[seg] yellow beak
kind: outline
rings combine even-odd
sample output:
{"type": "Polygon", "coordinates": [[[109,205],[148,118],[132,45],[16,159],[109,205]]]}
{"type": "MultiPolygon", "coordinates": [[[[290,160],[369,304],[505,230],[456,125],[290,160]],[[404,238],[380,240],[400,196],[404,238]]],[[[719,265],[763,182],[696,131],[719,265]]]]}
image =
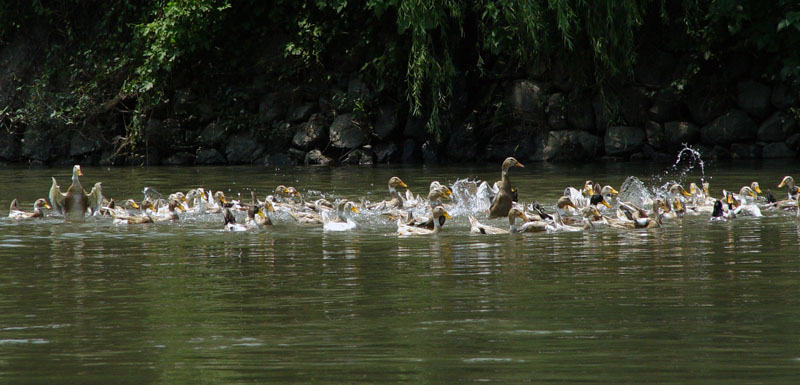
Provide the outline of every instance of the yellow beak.
{"type": "Polygon", "coordinates": [[[261,209],[262,208],[258,208],[256,214],[260,216],[261,217],[263,218],[261,219],[266,219],[265,215],[261,209]]]}
{"type": "Polygon", "coordinates": [[[45,208],[49,209],[53,208],[47,203],[45,203],[44,206],[45,208]]]}
{"type": "Polygon", "coordinates": [[[360,213],[360,211],[356,206],[352,206],[351,209],[352,211],[356,213],[360,213]]]}
{"type": "Polygon", "coordinates": [[[272,202],[267,201],[267,205],[268,209],[270,212],[274,212],[274,206],[270,203],[272,202]]]}
{"type": "Polygon", "coordinates": [[[608,208],[610,208],[610,206],[604,198],[601,202],[602,204],[608,208]]]}
{"type": "Polygon", "coordinates": [[[134,209],[139,209],[140,207],[134,200],[131,205],[134,209]]]}
{"type": "Polygon", "coordinates": [[[444,217],[448,219],[452,219],[452,217],[445,211],[444,210],[443,215],[444,217]]]}
{"type": "Polygon", "coordinates": [[[400,186],[404,188],[408,188],[408,187],[404,182],[400,181],[399,183],[399,187],[400,186]]]}

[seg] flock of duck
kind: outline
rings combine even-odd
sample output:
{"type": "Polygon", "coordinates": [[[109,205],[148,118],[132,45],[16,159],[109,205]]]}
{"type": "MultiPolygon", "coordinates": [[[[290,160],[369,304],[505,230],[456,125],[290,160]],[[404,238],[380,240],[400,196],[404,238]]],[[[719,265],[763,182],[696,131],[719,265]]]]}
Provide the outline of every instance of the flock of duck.
{"type": "Polygon", "coordinates": [[[776,200],[770,191],[764,196],[757,181],[742,187],[737,194],[723,189],[721,197],[711,196],[708,182],[690,183],[688,190],[678,183],[667,186],[664,194],[643,200],[639,205],[620,199],[618,190],[587,180],[582,188],[567,187],[554,206],[547,209],[537,202],[522,205],[509,177],[510,168],[524,166],[512,156],[502,163],[500,180],[491,186],[486,182],[448,186],[435,181],[431,183],[426,197],[414,196],[399,177],[391,177],[388,183],[389,199],[375,202],[338,199],[332,202],[324,198],[306,201],[296,188],[281,185],[261,201],[252,191],[250,201],[227,199],[222,191],[213,192],[198,188],[165,196],[149,188],[143,191],[144,197],[138,204],[133,198],[118,202],[103,195],[101,182],[96,183],[87,193],[79,180],[83,175],[80,165],[73,166],[71,186],[63,193],[54,177],[47,199],[41,198],[34,201],[32,213],[21,210],[15,198],[10,205],[9,218],[16,220],[44,218],[46,209],[68,221],[83,221],[88,216],[111,217],[115,224],[139,225],[157,222],[177,221],[193,214],[219,214],[222,229],[229,231],[252,231],[272,226],[275,212],[285,213],[285,221],[310,226],[322,226],[323,231],[354,231],[360,226],[354,214],[371,214],[396,224],[398,236],[425,235],[439,233],[451,215],[448,210],[460,200],[474,200],[468,215],[471,233],[484,234],[572,231],[584,231],[599,226],[626,229],[661,227],[664,219],[703,214],[713,221],[728,221],[740,216],[762,216],[762,210],[779,210],[794,211],[799,218],[798,202],[799,190],[791,176],[783,177],[777,188],[788,187],[787,199],[776,200]],[[482,223],[472,215],[487,214],[488,219],[508,218],[508,227],[498,227],[482,223]],[[399,193],[398,188],[406,188],[405,194],[399,193]]]}

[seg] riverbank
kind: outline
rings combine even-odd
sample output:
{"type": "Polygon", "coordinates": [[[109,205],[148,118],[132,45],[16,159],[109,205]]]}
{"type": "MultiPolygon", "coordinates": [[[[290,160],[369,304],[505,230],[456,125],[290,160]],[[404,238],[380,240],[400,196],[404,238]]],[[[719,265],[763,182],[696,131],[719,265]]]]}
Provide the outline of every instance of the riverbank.
{"type": "MultiPolygon", "coordinates": [[[[629,25],[618,58],[589,44],[595,36],[585,30],[568,40],[543,40],[533,55],[510,50],[486,51],[482,29],[471,30],[457,19],[463,35],[423,70],[445,66],[435,75],[414,75],[418,51],[407,43],[409,31],[341,21],[318,26],[330,35],[313,58],[297,46],[294,27],[279,25],[240,26],[248,11],[232,6],[184,20],[165,11],[149,14],[147,8],[125,13],[110,6],[83,17],[78,11],[63,17],[75,25],[65,37],[54,27],[61,18],[31,17],[17,26],[0,28],[0,89],[0,162],[42,165],[166,165],[309,164],[320,165],[398,163],[448,164],[500,160],[512,155],[524,162],[610,159],[668,159],[685,144],[698,148],[706,159],[796,158],[800,150],[800,100],[795,75],[800,66],[785,55],[795,38],[780,29],[772,35],[733,33],[699,39],[697,26],[680,23],[683,8],[654,10],[652,4],[643,3],[639,17],[629,25]],[[180,30],[205,21],[210,31],[180,30]],[[107,40],[95,42],[93,35],[107,28],[107,40]],[[756,45],[761,39],[771,38],[769,49],[756,45]],[[157,53],[173,59],[153,64],[157,53]],[[188,33],[190,37],[169,34],[169,28],[188,33]],[[659,12],[671,13],[672,18],[654,17],[659,12]],[[163,32],[166,43],[151,36],[163,32]],[[155,28],[168,23],[167,32],[155,28]],[[374,50],[383,43],[388,51],[374,50]]],[[[403,25],[404,15],[392,9],[353,8],[336,11],[342,17],[375,16],[391,25],[403,25]]],[[[789,9],[781,5],[771,15],[762,15],[749,26],[777,24],[789,9]]],[[[298,10],[254,7],[249,11],[286,19],[298,10]]],[[[465,8],[465,18],[478,17],[475,9],[465,8]]],[[[444,32],[453,27],[442,21],[437,28],[444,32]]],[[[325,13],[308,15],[325,21],[325,13]]],[[[514,42],[525,49],[525,39],[514,42]]]]}

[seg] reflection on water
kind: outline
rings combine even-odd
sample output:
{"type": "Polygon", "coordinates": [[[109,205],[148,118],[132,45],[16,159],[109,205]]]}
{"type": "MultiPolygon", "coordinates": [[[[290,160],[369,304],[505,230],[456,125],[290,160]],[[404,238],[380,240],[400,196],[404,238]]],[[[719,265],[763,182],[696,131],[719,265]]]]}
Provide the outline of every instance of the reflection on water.
{"type": "MultiPolygon", "coordinates": [[[[291,382],[378,383],[550,382],[793,383],[800,364],[800,303],[798,296],[800,223],[795,217],[771,214],[761,218],[741,218],[729,223],[710,223],[703,216],[667,221],[663,229],[626,231],[600,227],[590,232],[492,236],[471,236],[463,214],[448,223],[440,236],[397,239],[392,223],[370,222],[356,233],[324,233],[318,228],[299,227],[288,217],[276,215],[273,229],[254,233],[223,233],[218,216],[150,226],[116,226],[103,219],[68,225],[53,217],[37,223],[0,220],[0,373],[3,382],[260,383],[291,382]]],[[[164,192],[195,188],[199,182],[232,196],[269,191],[282,182],[329,197],[384,199],[388,177],[398,175],[420,194],[432,179],[450,183],[463,178],[497,180],[497,167],[427,168],[218,168],[84,169],[87,181],[102,180],[107,196],[140,198],[143,185],[164,192]]],[[[551,205],[567,185],[580,186],[586,178],[617,186],[633,174],[646,183],[664,167],[614,163],[602,165],[531,165],[510,175],[523,201],[536,200],[551,205]]],[[[763,187],[774,185],[792,168],[786,164],[746,163],[704,168],[713,188],[734,188],[758,179],[763,187]]],[[[0,172],[7,183],[0,188],[0,204],[5,208],[14,196],[27,203],[46,194],[52,174],[66,181],[70,170],[8,169],[0,172]]]]}

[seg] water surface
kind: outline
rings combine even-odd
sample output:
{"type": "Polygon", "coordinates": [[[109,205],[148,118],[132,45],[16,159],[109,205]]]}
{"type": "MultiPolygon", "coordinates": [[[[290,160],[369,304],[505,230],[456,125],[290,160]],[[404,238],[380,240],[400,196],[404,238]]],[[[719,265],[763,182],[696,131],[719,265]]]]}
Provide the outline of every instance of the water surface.
{"type": "MultiPolygon", "coordinates": [[[[394,225],[369,217],[356,233],[334,234],[295,224],[286,215],[275,215],[272,229],[250,233],[223,233],[221,215],[187,219],[175,224],[118,226],[105,219],[69,225],[54,217],[28,223],[0,219],[0,381],[10,383],[487,383],[796,383],[800,377],[800,221],[788,214],[769,212],[763,218],[741,218],[728,223],[709,223],[705,216],[666,221],[662,229],[628,231],[600,228],[588,232],[491,236],[469,235],[467,218],[461,212],[436,237],[396,238],[394,225]]],[[[432,179],[448,184],[462,178],[497,181],[500,165],[454,167],[319,167],[84,168],[83,186],[102,180],[106,196],[141,199],[145,185],[165,193],[201,186],[248,198],[252,189],[262,197],[279,184],[293,185],[306,195],[375,200],[387,198],[386,180],[399,175],[415,192],[423,193],[432,179]]],[[[511,178],[525,203],[534,199],[551,207],[566,186],[581,186],[587,178],[618,187],[631,174],[653,186],[678,177],[693,182],[701,175],[698,167],[684,175],[666,165],[646,163],[532,164],[512,171],[511,178]]],[[[782,198],[775,185],[795,168],[793,163],[745,162],[706,165],[704,172],[714,191],[738,188],[755,180],[782,198]]],[[[0,214],[5,215],[9,201],[17,197],[26,209],[49,190],[51,175],[67,186],[71,167],[48,169],[8,168],[0,170],[0,214]]]]}

